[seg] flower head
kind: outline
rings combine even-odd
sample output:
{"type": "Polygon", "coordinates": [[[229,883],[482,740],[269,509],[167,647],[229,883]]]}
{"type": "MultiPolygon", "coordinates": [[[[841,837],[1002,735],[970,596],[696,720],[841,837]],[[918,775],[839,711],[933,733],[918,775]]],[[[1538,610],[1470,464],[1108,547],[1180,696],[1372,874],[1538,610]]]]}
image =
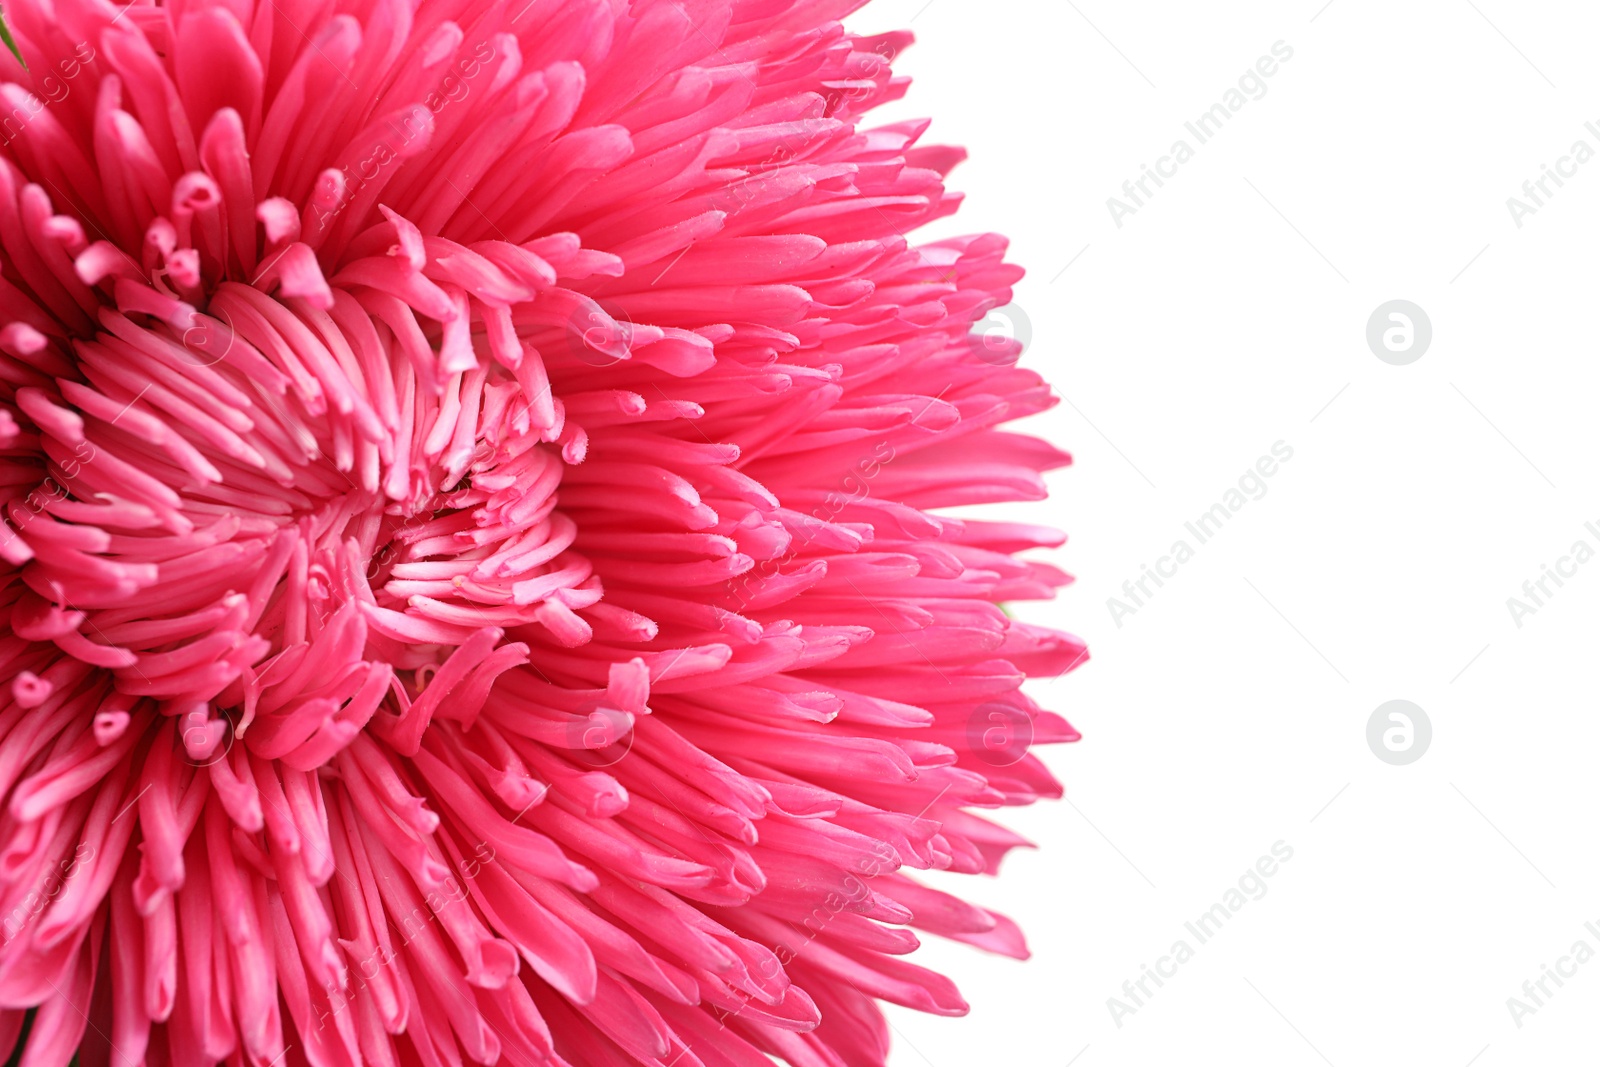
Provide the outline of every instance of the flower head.
{"type": "Polygon", "coordinates": [[[622,1065],[860,1067],[887,1055],[879,999],[950,1015],[966,1008],[950,981],[904,960],[918,929],[1020,957],[1023,939],[1009,920],[922,885],[909,871],[993,872],[1018,838],[974,812],[1060,793],[1028,745],[1077,737],[1018,688],[1085,658],[1077,639],[1008,618],[998,602],[1049,596],[1067,576],[1018,552],[1060,542],[1048,529],[951,517],[945,508],[1043,497],[1041,473],[1067,456],[999,426],[1053,402],[1012,345],[968,334],[1021,276],[994,235],[912,246],[905,234],[956,209],[942,182],[961,152],[918,143],[924,124],[864,127],[864,113],[906,89],[889,64],[908,36],[854,37],[838,25],[853,0],[189,0],[164,4],[44,0],[7,8],[25,66],[0,58],[0,518],[0,1052],[32,1011],[25,1065],[65,1065],[78,1047],[110,1064],[622,1065]]]}

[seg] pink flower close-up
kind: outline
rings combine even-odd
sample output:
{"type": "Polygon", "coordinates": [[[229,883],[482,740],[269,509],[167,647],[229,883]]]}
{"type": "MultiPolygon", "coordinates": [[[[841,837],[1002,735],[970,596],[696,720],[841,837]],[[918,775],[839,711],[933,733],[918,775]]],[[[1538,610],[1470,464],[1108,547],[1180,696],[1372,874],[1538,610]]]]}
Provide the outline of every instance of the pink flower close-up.
{"type": "Polygon", "coordinates": [[[1005,426],[1055,402],[1014,341],[972,331],[1023,276],[995,234],[917,244],[907,235],[958,208],[945,183],[962,150],[920,142],[926,122],[871,125],[865,116],[909,87],[890,67],[911,35],[856,36],[839,23],[862,0],[266,0],[12,0],[3,12],[23,62],[0,52],[0,561],[0,1059],[16,1048],[23,1067],[257,1065],[880,1067],[890,1054],[881,1001],[948,1016],[968,1010],[953,980],[908,960],[925,934],[1020,958],[1028,951],[1013,921],[924,883],[924,871],[993,875],[1021,838],[987,814],[1063,791],[1030,746],[1079,737],[1021,688],[1085,660],[1081,640],[1010,616],[1000,604],[1048,598],[1071,579],[1036,553],[1063,543],[1056,531],[995,517],[988,505],[1040,499],[1066,453],[1005,426]]]}

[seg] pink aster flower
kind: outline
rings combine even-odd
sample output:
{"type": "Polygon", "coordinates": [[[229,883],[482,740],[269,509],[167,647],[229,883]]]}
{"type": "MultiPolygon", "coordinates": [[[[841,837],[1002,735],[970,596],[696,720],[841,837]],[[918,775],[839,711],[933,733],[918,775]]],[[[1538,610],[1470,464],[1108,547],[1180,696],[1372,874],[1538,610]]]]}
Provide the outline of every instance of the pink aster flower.
{"type": "Polygon", "coordinates": [[[1041,472],[1068,461],[1051,445],[1000,428],[1053,402],[1010,345],[968,335],[1020,276],[992,234],[913,247],[906,233],[957,208],[943,181],[962,153],[918,143],[923,123],[863,127],[863,114],[906,90],[888,64],[909,36],[853,37],[836,22],[856,0],[202,0],[25,0],[6,9],[27,66],[0,59],[0,560],[0,1054],[25,1038],[25,1066],[85,1065],[615,1065],[863,1067],[886,1059],[881,1000],[947,1015],[966,1010],[951,981],[905,960],[921,930],[1020,958],[1027,950],[1011,921],[921,884],[914,871],[992,873],[1019,838],[974,812],[1060,794],[1028,745],[1077,737],[1020,690],[1024,676],[1061,674],[1085,657],[1077,639],[1008,618],[997,603],[1050,596],[1067,576],[1019,553],[1060,542],[1051,530],[953,517],[946,508],[1043,497],[1041,472]]]}

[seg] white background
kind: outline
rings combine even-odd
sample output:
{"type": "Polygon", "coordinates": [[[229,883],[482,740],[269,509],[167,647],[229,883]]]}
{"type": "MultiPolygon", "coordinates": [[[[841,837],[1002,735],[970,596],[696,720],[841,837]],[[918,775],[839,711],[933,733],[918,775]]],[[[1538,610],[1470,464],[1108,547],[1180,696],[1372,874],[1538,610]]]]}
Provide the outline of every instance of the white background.
{"type": "Polygon", "coordinates": [[[1226,1064],[1483,1066],[1594,1063],[1600,960],[1590,961],[1517,1027],[1507,1000],[1600,928],[1594,676],[1600,560],[1588,564],[1518,628],[1506,601],[1600,525],[1595,319],[1600,159],[1587,164],[1518,229],[1505,202],[1582,139],[1600,151],[1600,72],[1593,60],[1600,16],[1590,5],[1479,0],[1117,4],[1106,0],[877,0],[852,20],[859,31],[911,27],[919,43],[896,62],[917,83],[884,117],[935,116],[928,140],[967,145],[973,156],[952,178],[968,202],[944,232],[1005,231],[1029,273],[1015,299],[1031,324],[1030,364],[1049,375],[1065,402],[1029,428],[1073,451],[1078,465],[1052,476],[1053,499],[1024,510],[1072,535],[1056,560],[1080,578],[1058,601],[1023,611],[1088,638],[1094,661],[1033,691],[1086,733],[1079,745],[1046,751],[1069,801],[1003,814],[1042,848],[1013,856],[1000,880],[956,879],[956,890],[1021,921],[1035,953],[1024,965],[931,939],[917,960],[956,975],[974,1010],[956,1021],[893,1010],[896,1067],[1226,1064]],[[1153,563],[1278,440],[1295,452],[1255,499],[1119,629],[1106,601],[1153,563]],[[1367,748],[1366,724],[1377,705],[1401,697],[1422,706],[1433,723],[1432,746],[1411,766],[1387,766],[1367,748]],[[1364,340],[1368,316],[1397,297],[1420,304],[1434,326],[1430,350],[1408,367],[1381,363],[1364,340]],[[1280,839],[1295,851],[1254,899],[1204,946],[1184,930],[1280,839]],[[1182,127],[1218,101],[1280,39],[1295,53],[1212,141],[1200,146],[1182,127]],[[1183,136],[1197,154],[1119,229],[1105,202],[1183,136]],[[1182,937],[1196,955],[1118,1028],[1106,1003],[1182,937]]]}

